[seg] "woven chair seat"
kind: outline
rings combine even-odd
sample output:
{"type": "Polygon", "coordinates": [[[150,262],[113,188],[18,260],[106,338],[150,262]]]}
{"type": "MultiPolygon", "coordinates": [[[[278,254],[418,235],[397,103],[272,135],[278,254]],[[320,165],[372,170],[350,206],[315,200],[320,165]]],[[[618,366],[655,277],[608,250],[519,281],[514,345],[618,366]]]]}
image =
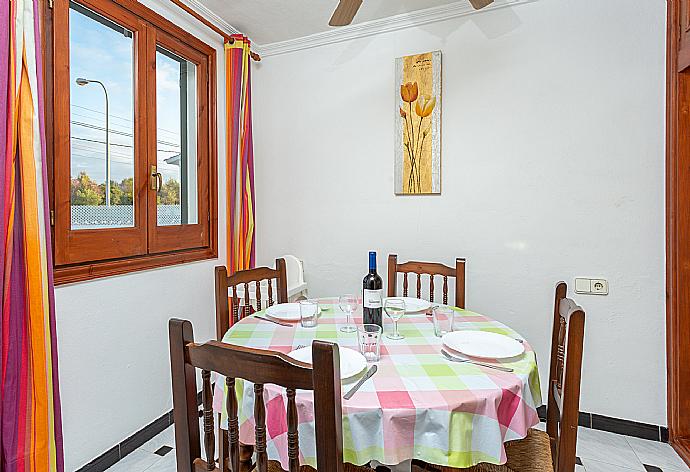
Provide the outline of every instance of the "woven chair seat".
{"type": "Polygon", "coordinates": [[[423,471],[448,472],[457,472],[461,471],[472,472],[553,472],[550,441],[549,437],[545,432],[534,429],[530,429],[525,439],[507,442],[505,446],[507,458],[506,464],[500,465],[481,463],[473,467],[460,469],[446,466],[427,464],[413,468],[413,472],[423,471]]]}
{"type": "MultiPolygon", "coordinates": [[[[349,463],[344,463],[344,472],[373,472],[372,468],[365,466],[356,466],[349,463]]],[[[268,472],[285,472],[277,461],[268,461],[268,472]]],[[[306,465],[300,467],[300,472],[316,472],[316,469],[306,465]]]]}

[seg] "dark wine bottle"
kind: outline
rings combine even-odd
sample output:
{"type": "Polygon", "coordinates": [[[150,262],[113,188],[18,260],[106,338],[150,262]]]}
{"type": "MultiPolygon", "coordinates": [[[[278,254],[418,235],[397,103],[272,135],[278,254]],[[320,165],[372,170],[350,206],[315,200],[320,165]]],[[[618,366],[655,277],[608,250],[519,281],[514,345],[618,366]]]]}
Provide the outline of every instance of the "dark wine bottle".
{"type": "Polygon", "coordinates": [[[383,321],[382,314],[383,300],[382,279],[377,273],[376,252],[369,252],[369,273],[363,278],[363,322],[366,324],[377,324],[383,328],[383,321]]]}

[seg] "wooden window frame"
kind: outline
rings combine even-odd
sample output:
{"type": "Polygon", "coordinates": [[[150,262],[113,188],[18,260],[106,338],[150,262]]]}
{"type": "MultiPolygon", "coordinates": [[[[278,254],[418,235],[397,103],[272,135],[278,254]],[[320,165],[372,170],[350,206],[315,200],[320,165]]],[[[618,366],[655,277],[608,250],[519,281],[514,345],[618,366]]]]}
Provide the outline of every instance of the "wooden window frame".
{"type": "Polygon", "coordinates": [[[135,159],[133,198],[135,209],[135,227],[76,231],[71,229],[69,191],[63,183],[70,180],[70,134],[69,121],[59,117],[69,116],[70,109],[69,85],[69,0],[54,0],[52,6],[43,1],[43,49],[45,69],[46,125],[51,223],[53,227],[53,246],[55,284],[63,284],[200,260],[217,258],[218,230],[217,201],[217,106],[216,50],[134,0],[72,0],[132,30],[134,34],[134,59],[135,159]],[[148,168],[157,162],[156,147],[155,92],[156,44],[184,57],[197,65],[198,131],[197,137],[198,220],[196,224],[166,227],[156,225],[156,198],[150,194],[148,168]]]}

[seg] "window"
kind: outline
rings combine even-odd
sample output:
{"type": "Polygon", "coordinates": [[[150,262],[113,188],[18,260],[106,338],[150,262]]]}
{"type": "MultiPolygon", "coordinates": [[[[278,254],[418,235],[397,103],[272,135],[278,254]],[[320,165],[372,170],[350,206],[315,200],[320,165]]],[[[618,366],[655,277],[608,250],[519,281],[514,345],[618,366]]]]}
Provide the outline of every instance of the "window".
{"type": "Polygon", "coordinates": [[[56,0],[46,16],[50,57],[46,59],[49,90],[46,109],[49,149],[52,155],[51,190],[56,283],[62,283],[217,256],[215,50],[138,3],[119,0],[56,0]]]}

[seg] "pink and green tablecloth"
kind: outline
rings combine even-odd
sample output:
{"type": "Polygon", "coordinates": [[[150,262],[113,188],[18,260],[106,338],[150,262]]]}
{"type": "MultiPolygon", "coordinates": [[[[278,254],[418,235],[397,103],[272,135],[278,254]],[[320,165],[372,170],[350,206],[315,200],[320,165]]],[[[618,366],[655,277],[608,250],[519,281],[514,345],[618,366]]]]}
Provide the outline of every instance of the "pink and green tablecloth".
{"type": "MultiPolygon", "coordinates": [[[[525,341],[526,351],[521,357],[501,364],[514,368],[513,374],[464,363],[449,362],[440,355],[441,339],[435,336],[431,319],[424,314],[404,316],[398,326],[405,339],[394,341],[384,337],[378,371],[350,400],[343,400],[343,425],[344,461],[359,465],[375,460],[390,465],[417,458],[429,463],[458,467],[469,467],[480,462],[505,463],[504,442],[525,437],[529,428],[539,423],[536,408],[542,404],[535,353],[525,341]]],[[[249,317],[234,325],[222,340],[231,344],[288,352],[300,345],[310,345],[314,338],[336,342],[342,347],[358,348],[356,334],[338,331],[346,319],[335,303],[322,313],[317,328],[286,327],[249,317]]],[[[279,461],[287,471],[287,444],[286,399],[284,389],[268,384],[264,392],[267,411],[267,451],[270,459],[279,461]]],[[[300,458],[302,464],[316,465],[313,400],[312,392],[300,391],[297,396],[299,422],[300,458]]],[[[239,404],[240,442],[254,445],[253,387],[249,382],[237,382],[239,404]]],[[[456,329],[485,330],[517,337],[517,333],[503,324],[471,311],[458,310],[459,318],[456,329]]],[[[219,412],[225,404],[223,392],[218,391],[214,401],[219,412]]],[[[227,425],[227,414],[222,410],[222,424],[227,425]]],[[[344,393],[352,382],[343,384],[344,393]]]]}

